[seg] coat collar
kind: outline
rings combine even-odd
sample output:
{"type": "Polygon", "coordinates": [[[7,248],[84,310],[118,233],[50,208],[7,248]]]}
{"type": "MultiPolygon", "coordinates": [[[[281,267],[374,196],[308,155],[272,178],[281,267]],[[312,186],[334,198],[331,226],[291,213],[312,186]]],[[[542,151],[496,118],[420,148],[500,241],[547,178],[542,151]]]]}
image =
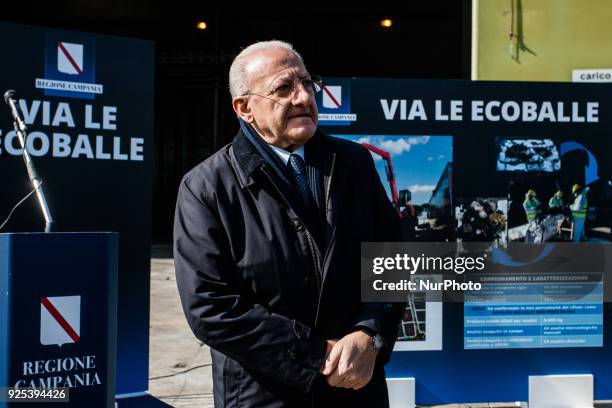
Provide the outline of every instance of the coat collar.
{"type": "Polygon", "coordinates": [[[329,141],[329,137],[321,132],[317,131],[313,137],[305,146],[306,161],[318,169],[323,179],[323,193],[326,209],[329,201],[329,189],[333,167],[335,153],[331,148],[329,141]]]}
{"type": "Polygon", "coordinates": [[[234,157],[238,165],[237,170],[238,178],[242,188],[247,187],[254,183],[254,172],[260,168],[265,163],[265,159],[261,155],[253,144],[247,139],[242,130],[239,130],[232,142],[232,149],[234,157]]]}
{"type": "MultiPolygon", "coordinates": [[[[305,146],[306,161],[310,163],[318,169],[323,179],[323,190],[325,214],[325,224],[323,230],[324,235],[323,262],[323,279],[325,278],[329,264],[329,260],[334,247],[336,223],[335,215],[333,209],[334,204],[332,186],[333,176],[336,158],[336,153],[328,136],[318,130],[305,146]]],[[[267,162],[254,145],[244,134],[241,129],[234,138],[230,152],[237,164],[236,170],[241,187],[245,188],[254,185],[267,162]]],[[[299,206],[294,206],[298,214],[308,220],[308,215],[300,210],[299,206]]],[[[286,192],[286,198],[289,202],[293,202],[290,193],[286,192]]]]}
{"type": "MultiPolygon", "coordinates": [[[[253,143],[247,138],[242,129],[240,129],[232,141],[232,146],[233,154],[238,165],[238,176],[242,187],[247,187],[253,184],[256,178],[256,173],[266,161],[253,143]]],[[[327,181],[331,176],[333,157],[335,153],[331,151],[328,141],[328,136],[317,130],[312,139],[307,142],[305,149],[306,160],[316,166],[327,181]]]]}

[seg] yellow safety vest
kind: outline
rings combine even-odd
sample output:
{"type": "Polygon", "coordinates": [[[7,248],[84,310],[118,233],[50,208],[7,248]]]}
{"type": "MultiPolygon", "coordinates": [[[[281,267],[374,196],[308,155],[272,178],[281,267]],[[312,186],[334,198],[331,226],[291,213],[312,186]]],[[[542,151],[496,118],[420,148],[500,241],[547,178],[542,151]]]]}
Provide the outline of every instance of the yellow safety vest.
{"type": "Polygon", "coordinates": [[[577,195],[573,203],[572,216],[578,218],[585,218],[587,214],[587,210],[588,204],[587,198],[584,192],[578,195],[577,195]]]}
{"type": "Polygon", "coordinates": [[[533,200],[525,199],[524,203],[523,201],[523,206],[526,213],[527,218],[528,222],[534,220],[537,214],[537,206],[540,204],[538,200],[534,198],[533,200]]]}
{"type": "Polygon", "coordinates": [[[549,203],[549,207],[551,208],[562,207],[563,205],[563,200],[554,196],[550,199],[549,203]]]}

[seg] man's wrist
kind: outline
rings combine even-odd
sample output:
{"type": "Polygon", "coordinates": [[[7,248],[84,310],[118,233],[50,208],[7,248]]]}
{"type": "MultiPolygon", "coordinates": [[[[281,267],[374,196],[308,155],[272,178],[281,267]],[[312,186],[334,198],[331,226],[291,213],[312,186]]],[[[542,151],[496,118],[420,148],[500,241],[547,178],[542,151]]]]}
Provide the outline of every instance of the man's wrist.
{"type": "Polygon", "coordinates": [[[385,345],[383,338],[374,330],[368,327],[362,326],[356,326],[355,329],[356,331],[360,331],[364,333],[370,337],[371,345],[373,350],[377,351],[377,352],[381,350],[385,345]]]}
{"type": "Polygon", "coordinates": [[[359,325],[354,327],[354,331],[361,331],[370,336],[371,337],[375,336],[377,333],[377,332],[369,327],[359,325]]]}

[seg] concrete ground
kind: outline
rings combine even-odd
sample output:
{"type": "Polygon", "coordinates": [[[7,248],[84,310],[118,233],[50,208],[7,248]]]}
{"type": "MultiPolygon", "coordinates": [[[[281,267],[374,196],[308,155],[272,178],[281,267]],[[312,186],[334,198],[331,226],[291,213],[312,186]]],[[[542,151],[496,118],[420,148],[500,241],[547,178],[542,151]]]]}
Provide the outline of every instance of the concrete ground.
{"type": "Polygon", "coordinates": [[[187,324],[181,307],[176,284],[173,261],[169,247],[154,247],[152,251],[151,274],[151,285],[149,375],[149,393],[173,407],[196,408],[213,408],[211,365],[209,348],[195,338],[187,324]]]}
{"type": "MultiPolygon", "coordinates": [[[[172,407],[197,408],[213,408],[211,365],[209,348],[195,338],[187,324],[180,303],[175,278],[173,261],[170,247],[162,247],[154,246],[152,250],[151,269],[150,345],[149,360],[149,393],[172,407]]],[[[514,403],[481,403],[477,404],[456,404],[433,407],[431,408],[457,408],[514,407],[521,406],[514,403]]],[[[612,406],[607,404],[597,404],[600,408],[612,406]]]]}

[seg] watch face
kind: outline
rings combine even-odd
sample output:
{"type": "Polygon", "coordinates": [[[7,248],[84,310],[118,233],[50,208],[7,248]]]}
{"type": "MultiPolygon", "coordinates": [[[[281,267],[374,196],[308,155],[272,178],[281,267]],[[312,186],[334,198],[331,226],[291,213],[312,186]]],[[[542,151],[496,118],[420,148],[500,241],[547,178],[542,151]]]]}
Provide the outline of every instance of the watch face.
{"type": "Polygon", "coordinates": [[[373,338],[373,344],[376,349],[378,349],[382,348],[384,344],[381,336],[377,334],[373,338]]]}

